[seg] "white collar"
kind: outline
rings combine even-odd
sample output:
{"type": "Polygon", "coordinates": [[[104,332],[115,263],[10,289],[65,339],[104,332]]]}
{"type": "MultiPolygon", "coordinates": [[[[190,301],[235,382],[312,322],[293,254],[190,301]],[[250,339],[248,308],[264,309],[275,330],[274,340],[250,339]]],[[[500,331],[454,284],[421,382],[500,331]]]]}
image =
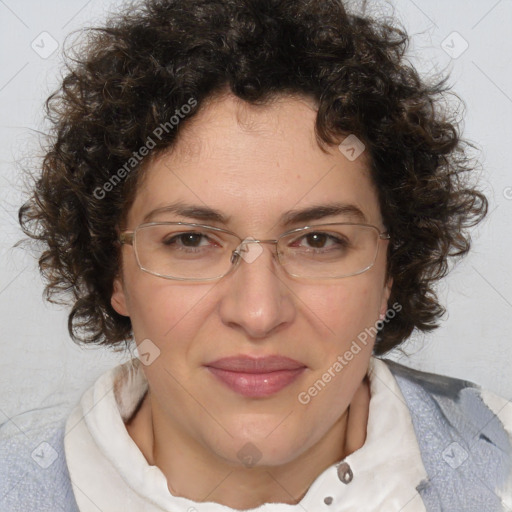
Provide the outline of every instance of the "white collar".
{"type": "MultiPolygon", "coordinates": [[[[105,372],[85,394],[66,422],[65,453],[76,500],[81,512],[125,510],[144,510],[148,512],[230,512],[235,510],[214,502],[199,503],[182,497],[173,496],[168,490],[166,477],[157,466],[150,466],[127,431],[123,421],[129,418],[148,388],[139,359],[134,359],[105,372]]],[[[372,356],[369,363],[370,399],[366,441],[363,446],[345,458],[353,473],[353,480],[347,484],[340,481],[335,463],[318,476],[300,502],[295,505],[280,503],[266,504],[250,510],[254,512],[302,512],[306,510],[356,512],[382,512],[400,510],[404,512],[424,512],[425,508],[416,487],[427,475],[423,465],[410,414],[398,385],[384,361],[372,356]]]]}

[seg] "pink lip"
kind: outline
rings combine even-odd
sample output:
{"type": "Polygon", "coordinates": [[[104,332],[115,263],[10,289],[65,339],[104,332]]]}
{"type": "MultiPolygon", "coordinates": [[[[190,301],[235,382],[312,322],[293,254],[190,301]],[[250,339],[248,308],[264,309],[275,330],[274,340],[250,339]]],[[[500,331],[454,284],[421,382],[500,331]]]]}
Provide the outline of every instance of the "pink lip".
{"type": "Polygon", "coordinates": [[[306,366],[292,359],[281,356],[272,356],[260,358],[254,358],[246,356],[235,356],[217,360],[206,365],[209,371],[237,393],[250,397],[263,397],[271,395],[279,391],[289,385],[305,370],[306,366]]]}

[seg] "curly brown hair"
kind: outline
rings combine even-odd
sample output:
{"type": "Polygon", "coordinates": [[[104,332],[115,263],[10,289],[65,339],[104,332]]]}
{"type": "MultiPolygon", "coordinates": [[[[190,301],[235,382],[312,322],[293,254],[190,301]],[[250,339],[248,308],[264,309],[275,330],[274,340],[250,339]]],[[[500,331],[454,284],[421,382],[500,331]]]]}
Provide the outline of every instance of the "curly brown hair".
{"type": "Polygon", "coordinates": [[[319,145],[333,144],[343,135],[354,134],[363,141],[370,155],[372,176],[378,190],[382,215],[391,237],[388,256],[388,274],[394,279],[390,303],[400,303],[402,310],[378,332],[374,353],[379,356],[403,342],[415,328],[422,331],[433,330],[444,312],[435,292],[435,283],[447,273],[451,259],[466,254],[470,246],[469,228],[479,222],[487,212],[487,200],[473,185],[475,162],[469,155],[469,144],[461,139],[455,109],[444,100],[450,92],[445,80],[424,80],[406,59],[409,37],[396,22],[380,22],[366,15],[350,14],[339,0],[148,0],[109,19],[103,27],[86,30],[82,43],[68,60],[61,87],[46,102],[46,114],[52,123],[42,167],[33,185],[30,198],[19,210],[19,221],[26,235],[45,244],[38,265],[46,281],[46,299],[62,303],[63,294],[72,304],[68,326],[73,341],[117,347],[132,340],[130,319],[115,312],[110,303],[114,279],[121,268],[117,229],[130,207],[147,162],[173,146],[180,132],[206,101],[227,88],[246,102],[263,105],[279,95],[296,94],[313,98],[318,106],[315,130],[319,145]],[[167,122],[191,97],[197,101],[197,108],[159,138],[152,137],[155,147],[104,199],[98,191],[142,147],[157,127],[167,122]]]}

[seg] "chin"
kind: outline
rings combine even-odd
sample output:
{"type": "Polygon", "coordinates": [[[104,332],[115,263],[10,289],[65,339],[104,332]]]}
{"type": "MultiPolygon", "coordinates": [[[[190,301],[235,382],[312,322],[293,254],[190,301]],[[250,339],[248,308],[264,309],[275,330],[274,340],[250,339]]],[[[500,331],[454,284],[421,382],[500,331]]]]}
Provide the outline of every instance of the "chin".
{"type": "Polygon", "coordinates": [[[249,468],[282,466],[292,461],[308,448],[302,442],[298,443],[289,444],[291,438],[289,430],[281,437],[268,435],[268,427],[265,436],[249,436],[230,438],[226,444],[213,443],[212,448],[216,455],[222,458],[230,465],[249,468]]]}

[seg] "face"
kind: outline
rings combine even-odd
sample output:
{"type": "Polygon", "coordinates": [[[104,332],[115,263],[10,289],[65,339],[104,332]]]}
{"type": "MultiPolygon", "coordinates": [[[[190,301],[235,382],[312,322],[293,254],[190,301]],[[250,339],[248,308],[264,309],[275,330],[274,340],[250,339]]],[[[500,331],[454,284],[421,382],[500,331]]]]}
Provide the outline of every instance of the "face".
{"type": "MultiPolygon", "coordinates": [[[[123,245],[121,277],[116,280],[111,303],[118,312],[131,318],[136,343],[149,339],[161,352],[151,364],[142,366],[150,385],[153,407],[157,408],[167,424],[210,456],[240,465],[240,450],[249,443],[257,447],[261,465],[276,465],[290,462],[321,440],[343,415],[366,373],[374,341],[371,336],[350,359],[343,357],[360,333],[373,326],[386,311],[391,282],[386,281],[386,241],[380,240],[377,260],[371,269],[359,275],[338,279],[311,280],[291,277],[279,266],[273,245],[263,245],[263,252],[252,262],[243,260],[235,271],[214,282],[182,282],[165,279],[143,272],[137,264],[132,246],[123,245]],[[302,368],[288,385],[265,396],[249,396],[233,389],[207,366],[216,360],[242,355],[258,358],[279,354],[297,361],[302,368]],[[325,385],[307,392],[320,379],[325,385]]],[[[228,95],[209,103],[184,129],[174,149],[150,163],[127,217],[125,229],[134,230],[149,212],[178,202],[216,210],[225,217],[226,223],[162,211],[151,217],[153,221],[196,222],[226,228],[244,238],[275,239],[284,231],[310,224],[363,221],[353,213],[340,213],[285,227],[282,220],[283,213],[341,202],[361,211],[365,221],[384,231],[376,192],[371,181],[364,153],[352,162],[335,146],[323,153],[314,136],[315,105],[306,98],[282,98],[265,107],[254,107],[228,95]]]]}

